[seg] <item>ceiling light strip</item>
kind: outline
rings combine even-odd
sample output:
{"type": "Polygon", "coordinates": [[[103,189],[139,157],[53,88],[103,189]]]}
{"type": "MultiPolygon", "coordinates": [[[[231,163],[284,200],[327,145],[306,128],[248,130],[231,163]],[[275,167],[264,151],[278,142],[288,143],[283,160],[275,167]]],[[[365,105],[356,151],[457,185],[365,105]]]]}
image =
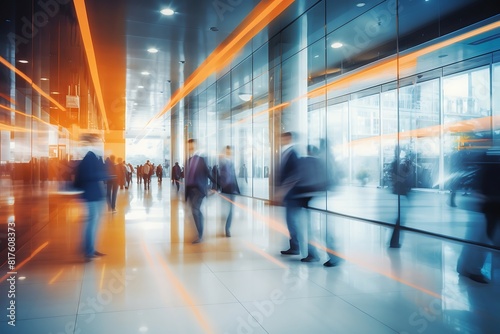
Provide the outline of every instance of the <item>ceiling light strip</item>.
{"type": "Polygon", "coordinates": [[[18,69],[5,59],[4,58],[0,56],[0,63],[1,63],[14,72],[22,78],[28,83],[32,86],[31,87],[41,95],[47,99],[51,102],[61,110],[66,112],[66,109],[48,94],[43,91],[40,87],[35,84],[31,78],[24,73],[18,69]]]}
{"type": "Polygon", "coordinates": [[[269,1],[261,1],[233,32],[221,43],[189,77],[183,86],[173,94],[171,99],[163,109],[147,123],[146,127],[170,110],[193,90],[207,79],[210,75],[226,66],[248,42],[295,1],[293,0],[273,0],[269,1]]]}
{"type": "Polygon", "coordinates": [[[105,130],[109,130],[109,127],[100,83],[98,70],[94,47],[85,4],[85,0],[75,0],[73,1],[75,8],[82,38],[92,80],[95,90],[98,104],[100,109],[104,124],[105,130]]]}

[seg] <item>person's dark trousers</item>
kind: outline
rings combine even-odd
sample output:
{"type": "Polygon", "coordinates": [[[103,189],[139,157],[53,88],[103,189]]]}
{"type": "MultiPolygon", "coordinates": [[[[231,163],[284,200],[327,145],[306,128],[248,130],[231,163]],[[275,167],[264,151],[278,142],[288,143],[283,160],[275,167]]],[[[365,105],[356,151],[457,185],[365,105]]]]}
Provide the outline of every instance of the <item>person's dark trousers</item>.
{"type": "Polygon", "coordinates": [[[198,233],[198,239],[202,239],[203,235],[204,225],[203,217],[201,209],[202,202],[205,196],[200,190],[194,187],[189,187],[191,188],[186,189],[187,195],[187,200],[190,205],[195,225],[197,229],[198,233]]]}
{"type": "Polygon", "coordinates": [[[226,222],[225,229],[226,236],[230,236],[230,230],[232,222],[233,210],[233,204],[235,200],[235,195],[233,194],[224,194],[229,200],[229,210],[226,222]]]}
{"type": "Polygon", "coordinates": [[[111,210],[115,210],[116,208],[116,200],[117,196],[118,184],[115,182],[107,182],[107,196],[108,209],[111,210]]]}
{"type": "Polygon", "coordinates": [[[300,250],[298,234],[298,225],[297,218],[300,217],[301,205],[300,200],[290,199],[285,201],[286,220],[287,226],[290,236],[290,251],[298,251],[300,250]]]}

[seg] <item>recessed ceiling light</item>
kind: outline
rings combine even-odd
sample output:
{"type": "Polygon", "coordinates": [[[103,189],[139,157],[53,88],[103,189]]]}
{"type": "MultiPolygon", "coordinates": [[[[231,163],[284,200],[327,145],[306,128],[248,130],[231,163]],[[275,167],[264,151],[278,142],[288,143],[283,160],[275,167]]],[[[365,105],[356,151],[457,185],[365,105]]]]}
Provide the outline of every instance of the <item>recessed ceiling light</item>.
{"type": "Polygon", "coordinates": [[[164,8],[166,9],[163,9],[160,11],[163,15],[170,16],[174,14],[175,13],[174,10],[173,10],[169,8],[164,8]]]}
{"type": "Polygon", "coordinates": [[[159,50],[155,48],[149,48],[147,51],[150,53],[157,53],[159,50]]]}
{"type": "Polygon", "coordinates": [[[55,91],[54,91],[50,93],[56,95],[61,94],[59,92],[55,91]]]}
{"type": "Polygon", "coordinates": [[[252,94],[246,93],[241,93],[238,95],[240,99],[246,102],[250,101],[252,98],[252,94]]]}
{"type": "Polygon", "coordinates": [[[361,3],[357,3],[356,6],[359,7],[363,7],[367,4],[363,2],[359,2],[361,3]]]}
{"type": "Polygon", "coordinates": [[[331,47],[334,48],[339,48],[343,46],[343,44],[339,42],[335,42],[331,44],[331,47]]]}
{"type": "Polygon", "coordinates": [[[141,74],[144,75],[149,75],[150,73],[146,71],[142,71],[141,74]]]}
{"type": "Polygon", "coordinates": [[[140,85],[137,87],[140,89],[144,88],[144,86],[140,85]]]}
{"type": "Polygon", "coordinates": [[[28,61],[23,59],[22,59],[17,62],[24,63],[22,64],[28,63],[28,61]]]}
{"type": "Polygon", "coordinates": [[[319,58],[319,55],[314,55],[314,58],[319,58]]]}
{"type": "Polygon", "coordinates": [[[45,77],[41,77],[43,78],[40,78],[40,80],[44,81],[48,81],[49,79],[45,77]]]}

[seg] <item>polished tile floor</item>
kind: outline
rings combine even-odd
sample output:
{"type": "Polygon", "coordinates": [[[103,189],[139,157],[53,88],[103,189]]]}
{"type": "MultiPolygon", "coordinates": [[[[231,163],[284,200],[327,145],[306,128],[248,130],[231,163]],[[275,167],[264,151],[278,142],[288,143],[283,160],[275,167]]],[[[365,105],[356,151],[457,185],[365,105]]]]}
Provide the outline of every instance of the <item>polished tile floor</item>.
{"type": "Polygon", "coordinates": [[[488,257],[484,273],[492,278],[491,284],[480,284],[457,275],[455,268],[462,244],[413,233],[402,234],[402,249],[389,249],[387,245],[391,232],[385,227],[317,212],[303,212],[302,221],[310,220],[320,249],[327,246],[344,260],[339,266],[330,268],[321,265],[328,258],[323,248],[321,262],[300,263],[301,256],[282,256],[279,251],[286,248],[287,240],[283,208],[270,206],[261,201],[240,197],[236,199],[231,239],[223,235],[227,201],[218,194],[208,197],[203,205],[207,234],[203,243],[193,245],[194,231],[190,213],[179,194],[167,182],[160,186],[153,180],[151,190],[145,191],[141,185],[133,184],[130,190],[119,190],[117,214],[104,211],[99,233],[98,250],[108,255],[86,264],[79,254],[83,212],[80,203],[67,195],[53,196],[49,223],[17,253],[17,278],[14,298],[7,298],[10,285],[6,279],[7,267],[1,267],[0,298],[0,333],[292,333],[497,333],[500,326],[500,277],[497,253],[488,257]],[[8,302],[15,300],[16,327],[8,325],[8,302]]]}

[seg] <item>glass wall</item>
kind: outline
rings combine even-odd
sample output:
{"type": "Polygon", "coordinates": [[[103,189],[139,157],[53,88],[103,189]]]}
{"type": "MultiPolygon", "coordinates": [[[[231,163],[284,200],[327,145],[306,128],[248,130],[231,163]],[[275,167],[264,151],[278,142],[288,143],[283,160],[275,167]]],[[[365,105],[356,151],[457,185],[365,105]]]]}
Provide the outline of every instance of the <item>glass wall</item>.
{"type": "MultiPolygon", "coordinates": [[[[3,204],[0,216],[0,227],[7,232],[7,224],[14,222],[17,236],[16,246],[35,249],[38,245],[29,244],[33,235],[38,232],[52,219],[65,221],[65,217],[55,216],[50,204],[54,197],[49,196],[52,192],[67,188],[73,169],[73,160],[78,159],[75,143],[81,129],[97,132],[103,128],[103,118],[94,102],[95,93],[91,83],[73,7],[71,2],[60,3],[49,8],[43,2],[28,0],[3,2],[0,24],[0,198],[3,204]]],[[[6,254],[6,232],[0,237],[0,255],[6,254]]]]}
{"type": "Polygon", "coordinates": [[[499,48],[495,40],[500,30],[498,11],[485,1],[439,2],[420,2],[401,0],[355,6],[349,1],[320,1],[284,27],[265,44],[255,49],[250,57],[238,60],[228,72],[217,80],[217,102],[211,123],[217,130],[217,150],[228,143],[235,147],[235,163],[243,195],[264,199],[273,199],[273,175],[279,163],[279,134],[285,131],[296,131],[299,135],[298,146],[300,154],[305,155],[307,144],[322,148],[329,169],[334,175],[335,187],[314,200],[311,205],[315,208],[391,225],[398,221],[403,226],[451,237],[466,238],[472,221],[481,216],[474,204],[477,198],[473,167],[467,162],[485,152],[498,136],[498,116],[499,97],[499,48]],[[416,19],[414,12],[427,12],[427,17],[416,19]],[[483,6],[492,10],[487,13],[474,9],[483,6]],[[453,23],[451,17],[460,17],[462,21],[453,23]]]}

